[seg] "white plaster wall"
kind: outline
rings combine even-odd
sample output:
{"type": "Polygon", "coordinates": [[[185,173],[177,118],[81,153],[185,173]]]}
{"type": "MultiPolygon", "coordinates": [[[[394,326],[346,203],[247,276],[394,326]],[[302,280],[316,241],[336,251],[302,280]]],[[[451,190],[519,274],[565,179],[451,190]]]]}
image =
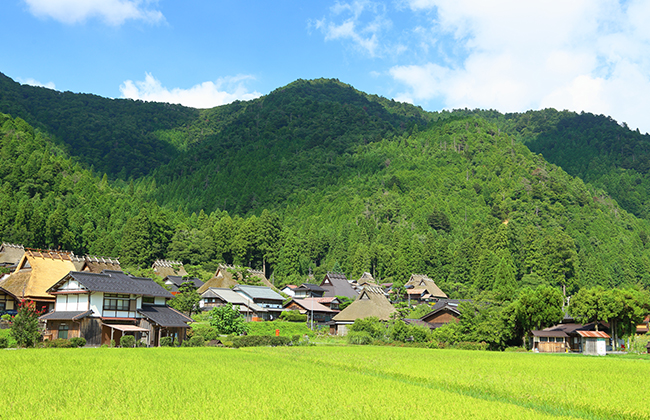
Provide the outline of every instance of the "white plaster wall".
{"type": "Polygon", "coordinates": [[[93,312],[93,315],[100,316],[102,315],[103,301],[103,292],[96,292],[91,294],[90,299],[90,308],[93,312]]]}
{"type": "Polygon", "coordinates": [[[89,303],[88,296],[87,294],[82,294],[78,295],[79,300],[78,305],[78,309],[76,309],[80,311],[84,310],[84,311],[89,309],[88,304],[89,303]]]}
{"type": "Polygon", "coordinates": [[[163,297],[155,297],[154,303],[157,305],[164,305],[165,303],[165,298],[163,297]]]}

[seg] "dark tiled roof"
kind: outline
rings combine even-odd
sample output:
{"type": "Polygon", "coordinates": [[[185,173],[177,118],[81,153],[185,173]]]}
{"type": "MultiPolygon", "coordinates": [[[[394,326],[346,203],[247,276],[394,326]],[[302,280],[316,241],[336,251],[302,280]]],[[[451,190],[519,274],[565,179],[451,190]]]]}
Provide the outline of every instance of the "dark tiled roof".
{"type": "Polygon", "coordinates": [[[138,312],[153,322],[163,327],[188,327],[187,322],[192,322],[193,320],[172,308],[167,306],[151,305],[143,305],[142,309],[139,309],[138,312]]]}
{"type": "Polygon", "coordinates": [[[460,316],[459,304],[463,302],[467,302],[471,300],[446,299],[445,299],[444,300],[440,300],[433,305],[431,311],[419,319],[424,321],[429,318],[436,313],[444,309],[448,309],[454,312],[460,316]]]}
{"type": "Polygon", "coordinates": [[[538,337],[568,337],[568,336],[564,331],[558,330],[552,331],[536,330],[532,330],[531,332],[533,336],[538,337]]]}
{"type": "Polygon", "coordinates": [[[302,285],[294,289],[294,291],[299,290],[307,290],[319,292],[325,292],[325,289],[324,289],[319,286],[314,284],[304,283],[302,285]]]}
{"type": "Polygon", "coordinates": [[[76,321],[84,318],[94,313],[90,310],[86,311],[53,311],[40,317],[39,319],[44,320],[69,320],[76,321]]]}
{"type": "Polygon", "coordinates": [[[165,277],[164,281],[170,281],[177,288],[179,288],[183,283],[188,282],[193,283],[195,287],[197,289],[205,283],[203,282],[197,278],[191,278],[183,279],[183,276],[174,276],[170,275],[166,277],[165,277]]]}
{"type": "Polygon", "coordinates": [[[354,299],[358,296],[358,292],[354,290],[346,278],[345,275],[337,273],[327,273],[323,281],[319,286],[325,290],[324,296],[328,297],[339,296],[343,296],[354,299]]]}
{"type": "Polygon", "coordinates": [[[101,273],[79,272],[71,272],[63,279],[53,286],[48,290],[52,291],[60,284],[65,281],[70,277],[76,280],[88,291],[97,292],[140,295],[145,296],[173,298],[172,294],[151,279],[131,276],[121,271],[105,270],[101,273]]]}

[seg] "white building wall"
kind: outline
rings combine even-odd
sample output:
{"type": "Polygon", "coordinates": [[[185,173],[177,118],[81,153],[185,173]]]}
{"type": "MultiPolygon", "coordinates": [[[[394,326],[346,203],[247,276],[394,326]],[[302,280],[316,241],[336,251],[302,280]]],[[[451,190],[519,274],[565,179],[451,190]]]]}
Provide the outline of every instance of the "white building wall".
{"type": "Polygon", "coordinates": [[[95,292],[90,295],[90,308],[93,312],[93,315],[97,316],[101,316],[102,315],[103,303],[104,295],[103,297],[103,292],[95,292]]]}
{"type": "Polygon", "coordinates": [[[163,297],[155,297],[154,303],[156,304],[154,305],[164,305],[165,303],[165,298],[163,297]]]}

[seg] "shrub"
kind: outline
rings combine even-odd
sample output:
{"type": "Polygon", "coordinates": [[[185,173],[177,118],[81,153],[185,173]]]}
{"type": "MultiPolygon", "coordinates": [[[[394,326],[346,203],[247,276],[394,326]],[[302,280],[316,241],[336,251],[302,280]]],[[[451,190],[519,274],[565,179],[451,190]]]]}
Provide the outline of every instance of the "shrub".
{"type": "Polygon", "coordinates": [[[248,323],[248,335],[257,336],[268,336],[275,335],[276,330],[279,330],[280,336],[292,337],[294,335],[298,335],[302,336],[306,335],[313,336],[316,334],[304,323],[288,322],[280,319],[272,321],[256,322],[248,323]]]}
{"type": "Polygon", "coordinates": [[[347,334],[346,338],[349,344],[360,345],[367,345],[373,342],[373,339],[370,334],[366,331],[352,331],[347,334]]]}
{"type": "Polygon", "coordinates": [[[451,347],[455,349],[466,350],[483,350],[483,351],[488,349],[488,344],[484,342],[458,342],[451,347]]]}
{"type": "Polygon", "coordinates": [[[121,337],[120,342],[120,346],[124,348],[131,348],[135,346],[135,337],[132,335],[125,335],[121,337]]]}
{"type": "Polygon", "coordinates": [[[233,347],[237,348],[244,347],[251,347],[270,346],[274,347],[279,346],[285,346],[291,344],[291,339],[287,337],[279,336],[280,337],[272,336],[243,336],[239,337],[233,337],[233,347]]]}
{"type": "Polygon", "coordinates": [[[434,330],[431,334],[433,340],[442,343],[454,344],[460,341],[460,337],[462,336],[460,323],[455,322],[450,322],[434,330]]]}
{"type": "Polygon", "coordinates": [[[161,338],[160,339],[160,346],[163,347],[172,347],[173,345],[173,337],[163,337],[161,338]]]}
{"type": "Polygon", "coordinates": [[[508,347],[503,350],[506,352],[526,352],[529,351],[524,348],[525,347],[520,347],[518,346],[516,347],[508,347]]]}
{"type": "Polygon", "coordinates": [[[135,347],[139,348],[148,346],[147,345],[147,344],[141,340],[137,340],[139,341],[136,341],[135,346],[135,347]]]}
{"type": "Polygon", "coordinates": [[[19,346],[24,347],[33,346],[40,340],[41,336],[39,325],[38,317],[40,314],[36,309],[35,303],[32,301],[22,301],[17,313],[13,320],[13,324],[11,328],[11,334],[18,344],[19,346]]]}
{"type": "Polygon", "coordinates": [[[110,347],[113,348],[117,347],[116,346],[116,341],[113,339],[111,339],[110,343],[110,347]]]}
{"type": "Polygon", "coordinates": [[[5,337],[0,337],[0,349],[4,349],[8,347],[8,339],[5,337]]]}
{"type": "Polygon", "coordinates": [[[210,325],[214,327],[219,334],[233,334],[231,333],[241,334],[247,332],[247,325],[239,310],[234,308],[231,303],[227,305],[213,308],[210,312],[210,325]]]}
{"type": "Polygon", "coordinates": [[[48,341],[44,341],[41,345],[42,347],[47,348],[75,348],[76,346],[74,343],[67,339],[58,338],[58,339],[48,341]]]}
{"type": "Polygon", "coordinates": [[[385,324],[380,321],[377,317],[368,317],[361,319],[356,319],[350,327],[350,332],[360,332],[364,331],[372,338],[376,340],[380,340],[385,338],[387,334],[387,329],[385,324]]]}
{"type": "Polygon", "coordinates": [[[292,311],[288,311],[282,312],[279,318],[285,321],[294,322],[306,322],[308,318],[307,314],[302,314],[297,310],[290,310],[292,311]]]}
{"type": "Polygon", "coordinates": [[[187,346],[190,347],[201,347],[205,345],[205,341],[202,335],[195,335],[194,336],[190,338],[190,339],[183,342],[183,344],[188,343],[187,346]]]}
{"type": "Polygon", "coordinates": [[[218,336],[217,330],[213,327],[208,325],[197,324],[192,326],[191,330],[188,333],[188,337],[192,332],[193,334],[191,338],[196,335],[200,335],[205,341],[215,340],[218,336]]]}
{"type": "Polygon", "coordinates": [[[7,322],[11,322],[12,317],[11,316],[10,314],[3,314],[0,318],[1,320],[7,322]]]}
{"type": "Polygon", "coordinates": [[[75,337],[69,340],[75,347],[82,347],[86,345],[86,339],[81,337],[75,337]]]}

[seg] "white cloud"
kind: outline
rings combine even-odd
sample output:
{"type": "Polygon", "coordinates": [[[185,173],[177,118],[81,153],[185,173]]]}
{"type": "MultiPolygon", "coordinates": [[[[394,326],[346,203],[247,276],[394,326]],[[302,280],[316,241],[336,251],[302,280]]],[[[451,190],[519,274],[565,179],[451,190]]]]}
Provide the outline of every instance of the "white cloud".
{"type": "Polygon", "coordinates": [[[52,82],[45,83],[45,84],[38,81],[32,78],[23,79],[19,78],[17,78],[18,83],[39,87],[43,87],[54,90],[56,89],[55,84],[52,82]]]}
{"type": "Polygon", "coordinates": [[[393,66],[388,74],[405,87],[396,97],[410,99],[417,102],[440,101],[448,108],[466,107],[495,108],[505,112],[550,107],[610,115],[621,122],[650,132],[650,122],[647,117],[650,112],[650,25],[645,24],[650,14],[650,3],[640,0],[621,2],[614,0],[574,0],[566,2],[494,0],[489,2],[477,0],[409,0],[409,5],[414,15],[428,22],[413,28],[415,47],[424,54],[425,59],[393,66]]]}
{"type": "Polygon", "coordinates": [[[355,47],[373,57],[379,56],[384,52],[379,43],[379,38],[384,31],[392,26],[392,22],[385,17],[385,8],[380,4],[364,0],[357,0],[349,3],[345,3],[338,2],[330,8],[331,14],[330,19],[326,18],[316,21],[314,26],[322,31],[325,36],[325,41],[336,40],[347,40],[352,42],[355,47]],[[334,22],[344,15],[349,17],[339,23],[334,22]],[[361,16],[370,15],[371,19],[365,23],[361,16]]]}
{"type": "Polygon", "coordinates": [[[161,82],[147,72],[144,81],[137,81],[127,80],[119,87],[123,98],[138,99],[148,101],[174,103],[196,108],[209,108],[229,103],[238,100],[250,100],[262,95],[258,92],[249,92],[243,83],[249,80],[253,80],[253,76],[241,76],[221,78],[214,82],[210,81],[199,84],[187,89],[174,88],[170,90],[162,86],[161,82]]]}
{"type": "Polygon", "coordinates": [[[91,18],[98,18],[113,26],[119,26],[127,20],[140,20],[152,23],[164,21],[164,15],[153,7],[158,0],[24,0],[32,14],[38,17],[48,17],[66,24],[73,24],[83,22],[91,18]]]}

